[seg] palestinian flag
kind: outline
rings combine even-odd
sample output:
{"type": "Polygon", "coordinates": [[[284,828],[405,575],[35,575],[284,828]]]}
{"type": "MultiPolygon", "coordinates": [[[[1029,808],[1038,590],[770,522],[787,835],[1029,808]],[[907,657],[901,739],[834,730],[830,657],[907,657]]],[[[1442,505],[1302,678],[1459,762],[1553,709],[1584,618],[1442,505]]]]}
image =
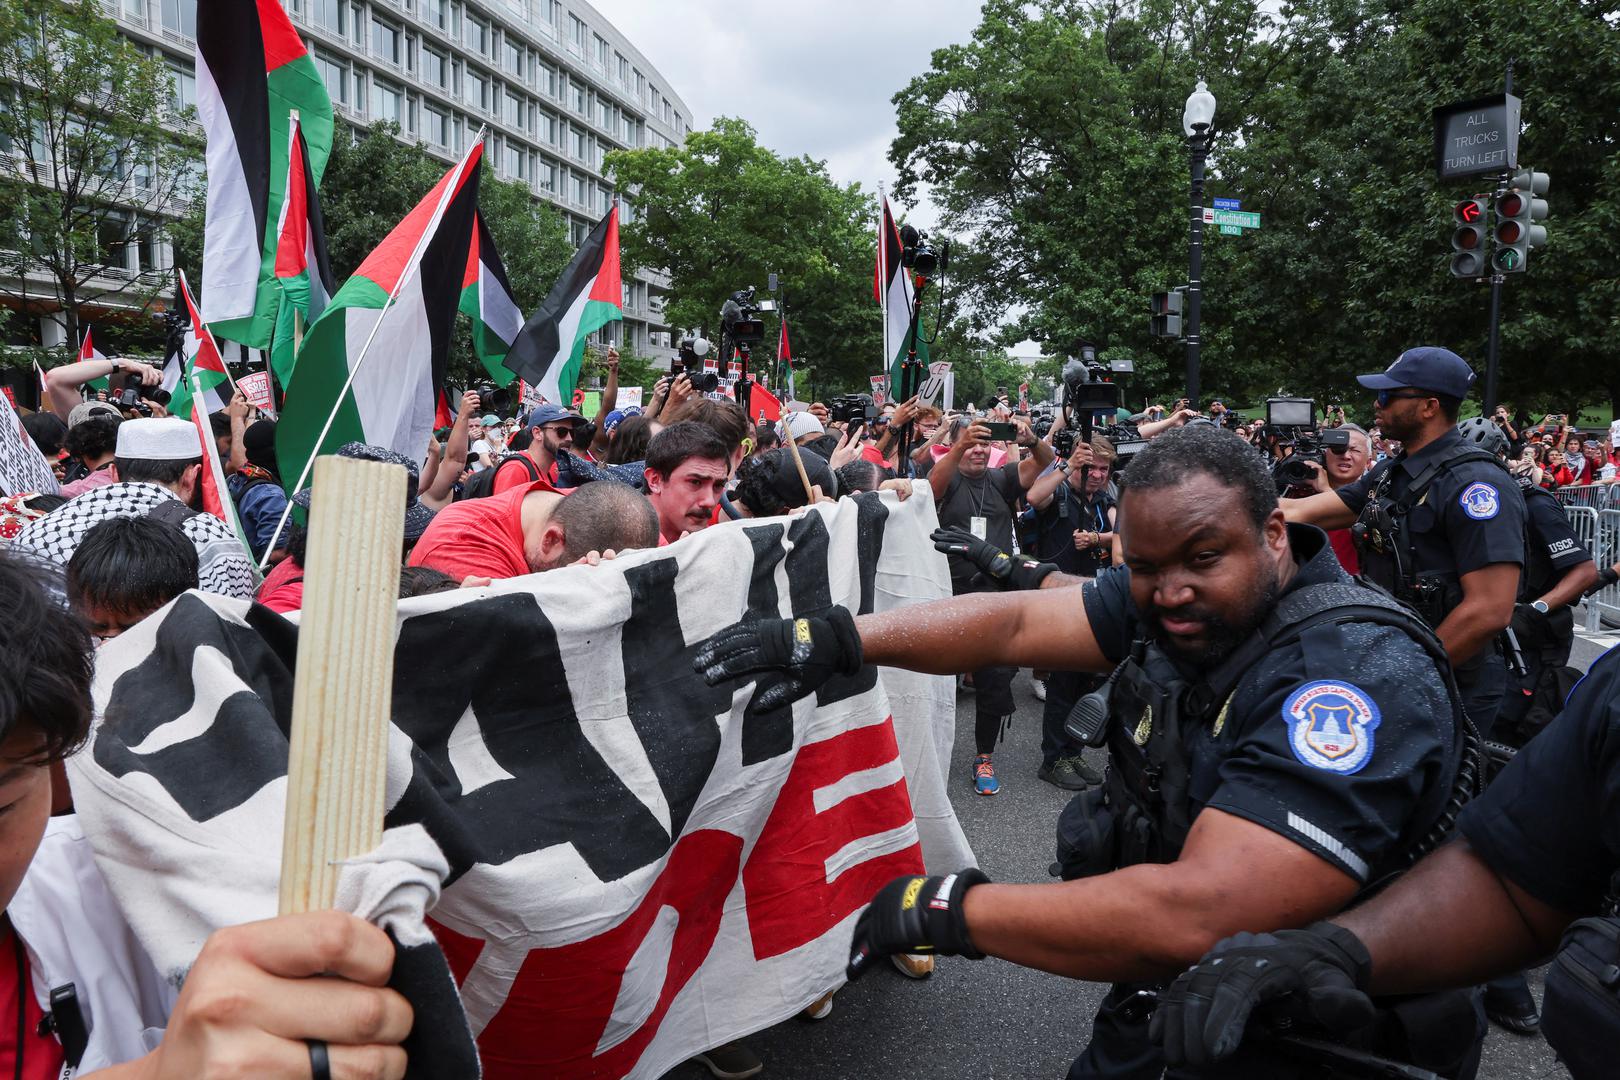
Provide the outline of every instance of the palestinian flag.
{"type": "Polygon", "coordinates": [[[548,402],[572,401],[588,337],[610,322],[623,319],[617,202],[607,215],[597,224],[538,310],[528,319],[504,360],[505,367],[535,386],[548,402]]]}
{"type": "MultiPolygon", "coordinates": [[[[93,328],[90,324],[85,324],[83,336],[78,356],[78,361],[103,360],[108,358],[94,345],[92,338],[93,328]]],[[[103,376],[97,379],[89,380],[85,385],[89,391],[108,390],[110,385],[109,376],[103,376]]],[[[42,374],[42,393],[44,385],[42,374]]],[[[47,400],[42,396],[42,401],[47,400]]]]}
{"type": "Polygon", "coordinates": [[[193,398],[200,390],[204,412],[211,413],[224,409],[228,403],[221,393],[221,387],[229,389],[230,376],[217,345],[207,326],[203,324],[183,273],[179,272],[180,288],[190,319],[184,351],[185,361],[176,384],[171,390],[172,397],[168,408],[171,414],[182,417],[190,417],[193,398]]]}
{"type": "MultiPolygon", "coordinates": [[[[874,298],[885,310],[884,344],[886,368],[894,394],[898,395],[902,386],[902,366],[908,354],[910,344],[908,340],[914,297],[913,285],[908,272],[902,264],[903,245],[888,202],[885,197],[879,224],[876,268],[874,282],[874,298]]],[[[917,357],[922,366],[919,370],[918,387],[926,376],[929,355],[919,321],[917,357]]]]}
{"type": "Polygon", "coordinates": [[[295,360],[295,313],[303,316],[305,327],[317,320],[336,290],[329,265],[317,189],[308,165],[308,151],[299,118],[289,119],[288,160],[284,189],[286,193],[276,231],[274,273],[282,293],[271,351],[271,366],[282,386],[289,384],[295,360]]]}
{"type": "Polygon", "coordinates": [[[473,327],[472,338],[475,352],[498,386],[505,387],[516,378],[516,373],[502,364],[525,321],[513,296],[504,268],[483,216],[479,213],[467,261],[458,309],[472,319],[473,327]]]}
{"type": "Polygon", "coordinates": [[[787,400],[795,401],[794,373],[789,335],[787,314],[784,308],[781,318],[777,356],[780,375],[780,382],[787,400]]]}
{"type": "Polygon", "coordinates": [[[363,262],[306,333],[292,382],[288,385],[276,436],[281,475],[289,495],[307,482],[307,471],[316,453],[332,453],[351,440],[383,446],[420,462],[435,419],[437,390],[443,385],[476,209],[483,142],[479,140],[363,262]]]}
{"type": "Polygon", "coordinates": [[[275,276],[279,222],[289,169],[289,112],[297,111],[306,145],[305,166],[313,187],[323,174],[333,135],[333,111],[325,84],[278,0],[208,0],[197,5],[196,60],[198,114],[207,138],[206,164],[207,186],[202,288],[206,320],[217,335],[259,348],[269,346],[282,292],[275,276]]]}
{"type": "MultiPolygon", "coordinates": [[[[218,454],[218,450],[206,409],[200,407],[200,399],[195,390],[188,400],[188,412],[176,414],[190,421],[197,431],[201,446],[204,465],[199,478],[204,512],[214,515],[229,525],[245,549],[251,551],[226,482],[226,475],[218,454]]],[[[200,387],[201,376],[194,374],[191,380],[200,387]]]]}

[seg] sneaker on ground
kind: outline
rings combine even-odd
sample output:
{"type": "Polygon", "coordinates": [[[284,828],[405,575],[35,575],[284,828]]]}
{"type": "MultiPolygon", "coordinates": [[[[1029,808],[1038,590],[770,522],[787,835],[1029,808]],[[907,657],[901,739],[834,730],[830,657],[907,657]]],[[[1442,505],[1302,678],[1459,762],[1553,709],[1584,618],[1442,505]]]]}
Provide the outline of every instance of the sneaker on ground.
{"type": "Polygon", "coordinates": [[[932,975],[934,968],[934,957],[929,955],[905,954],[892,954],[890,958],[895,968],[904,976],[914,979],[925,979],[932,975]]]}
{"type": "Polygon", "coordinates": [[[1081,755],[1076,754],[1060,760],[1066,761],[1075,774],[1088,786],[1103,783],[1104,777],[1100,772],[1088,764],[1081,755]]]}
{"type": "Polygon", "coordinates": [[[1088,783],[1075,768],[1071,758],[1060,758],[1049,764],[1044,764],[1038,769],[1037,778],[1065,790],[1078,791],[1087,787],[1088,783]]]}
{"type": "Polygon", "coordinates": [[[1045,680],[1037,679],[1033,681],[1033,694],[1036,700],[1043,702],[1047,701],[1047,685],[1045,680]]]}
{"type": "Polygon", "coordinates": [[[982,754],[975,757],[973,765],[974,787],[976,794],[983,796],[993,796],[999,792],[1000,786],[993,767],[991,755],[982,754]]]}
{"type": "Polygon", "coordinates": [[[695,1056],[694,1060],[705,1066],[717,1080],[746,1080],[759,1074],[763,1069],[763,1064],[751,1050],[741,1041],[733,1041],[695,1056]]]}
{"type": "Polygon", "coordinates": [[[836,991],[830,991],[800,1012],[801,1019],[809,1021],[820,1021],[830,1015],[833,1010],[833,1001],[836,991]]]}

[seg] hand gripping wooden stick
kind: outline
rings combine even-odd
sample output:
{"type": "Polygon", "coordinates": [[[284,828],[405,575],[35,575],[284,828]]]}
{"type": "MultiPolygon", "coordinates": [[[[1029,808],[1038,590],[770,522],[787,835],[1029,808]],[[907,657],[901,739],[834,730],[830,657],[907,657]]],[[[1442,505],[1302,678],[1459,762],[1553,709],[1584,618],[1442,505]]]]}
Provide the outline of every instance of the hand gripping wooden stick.
{"type": "Polygon", "coordinates": [[[396,612],[407,476],[403,466],[323,455],[315,466],[291,727],[279,913],[288,914],[332,907],[341,861],[374,849],[382,840],[396,612]]]}

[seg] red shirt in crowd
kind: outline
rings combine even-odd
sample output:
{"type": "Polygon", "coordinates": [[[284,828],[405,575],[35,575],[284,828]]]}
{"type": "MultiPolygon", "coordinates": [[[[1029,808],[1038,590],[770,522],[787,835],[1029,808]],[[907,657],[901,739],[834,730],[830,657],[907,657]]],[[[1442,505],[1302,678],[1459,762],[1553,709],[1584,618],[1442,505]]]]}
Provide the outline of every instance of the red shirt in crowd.
{"type": "Polygon", "coordinates": [[[7,920],[0,935],[0,1019],[0,1064],[6,1073],[16,1075],[28,1080],[57,1080],[65,1065],[65,1051],[53,1035],[38,1033],[44,1015],[31,986],[30,967],[26,951],[22,951],[20,962],[16,960],[14,931],[7,920]],[[20,994],[23,1011],[23,1043],[19,1055],[17,1022],[20,994]]]}
{"type": "MultiPolygon", "coordinates": [[[[526,487],[532,483],[530,469],[522,462],[509,458],[495,466],[496,472],[493,487],[494,494],[502,494],[517,487],[526,487]]],[[[541,474],[543,480],[549,481],[546,490],[554,490],[557,478],[557,470],[554,462],[549,470],[541,474]]],[[[530,459],[529,463],[538,472],[540,468],[530,459]]]]}
{"type": "Polygon", "coordinates": [[[289,557],[277,563],[266,575],[255,597],[260,604],[283,615],[301,609],[304,576],[302,567],[289,557]]]}
{"type": "Polygon", "coordinates": [[[435,568],[460,581],[469,576],[504,578],[526,575],[531,572],[525,557],[521,517],[522,502],[530,492],[555,490],[544,479],[487,497],[456,502],[439,511],[411,552],[409,565],[435,568]]]}

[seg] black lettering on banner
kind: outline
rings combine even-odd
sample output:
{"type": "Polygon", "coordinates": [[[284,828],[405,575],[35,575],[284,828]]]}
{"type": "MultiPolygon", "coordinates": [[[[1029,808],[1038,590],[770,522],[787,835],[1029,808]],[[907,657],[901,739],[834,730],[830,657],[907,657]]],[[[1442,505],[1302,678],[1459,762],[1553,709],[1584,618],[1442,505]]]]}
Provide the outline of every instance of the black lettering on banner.
{"type": "MultiPolygon", "coordinates": [[[[832,606],[828,566],[829,534],[819,514],[810,513],[799,518],[788,533],[794,547],[786,559],[793,611],[801,615],[818,615],[832,606]]],[[[875,574],[882,547],[884,528],[888,513],[877,492],[864,493],[853,500],[857,511],[857,571],[860,588],[859,614],[871,614],[875,601],[875,574]]],[[[840,676],[828,681],[817,692],[817,707],[829,705],[869,691],[877,684],[877,670],[871,665],[866,665],[854,676],[840,676]]]]}
{"type": "Polygon", "coordinates": [[[196,595],[181,595],[158,626],[153,652],[115,682],[92,753],[97,764],[116,778],[138,771],[154,778],[194,822],[203,823],[238,806],[286,772],[292,700],[291,650],[281,656],[255,631],[222,618],[196,595]],[[193,657],[202,648],[218,649],[248,687],[227,697],[200,735],[143,754],[132,750],[158,729],[186,714],[194,705],[198,693],[193,681],[193,657]]]}
{"type": "Polygon", "coordinates": [[[711,688],[693,668],[693,658],[700,642],[687,646],[682,630],[675,586],[678,563],[674,558],[664,558],[625,570],[625,579],[630,592],[631,612],[621,631],[627,713],[663,790],[670,814],[671,832],[678,837],[717,759],[720,740],[718,717],[729,710],[733,689],[727,684],[711,688]]]}
{"type": "Polygon", "coordinates": [[[394,724],[413,741],[413,775],[402,800],[387,814],[387,826],[420,822],[438,842],[452,867],[448,885],[476,863],[502,865],[519,855],[570,843],[600,880],[614,881],[662,857],[672,838],[586,738],[574,710],[554,627],[531,594],[509,593],[410,618],[402,625],[397,643],[394,682],[394,724]],[[512,776],[465,792],[449,759],[448,739],[470,704],[490,758],[512,776]]]}
{"type": "MultiPolygon", "coordinates": [[[[761,693],[785,679],[783,675],[766,674],[757,679],[754,691],[744,709],[741,747],[742,765],[751,766],[792,750],[793,736],[791,705],[762,711],[758,704],[761,693]]],[[[777,567],[787,555],[783,542],[785,530],[781,523],[743,529],[754,549],[747,618],[780,618],[780,601],[775,579],[777,567]]]]}

